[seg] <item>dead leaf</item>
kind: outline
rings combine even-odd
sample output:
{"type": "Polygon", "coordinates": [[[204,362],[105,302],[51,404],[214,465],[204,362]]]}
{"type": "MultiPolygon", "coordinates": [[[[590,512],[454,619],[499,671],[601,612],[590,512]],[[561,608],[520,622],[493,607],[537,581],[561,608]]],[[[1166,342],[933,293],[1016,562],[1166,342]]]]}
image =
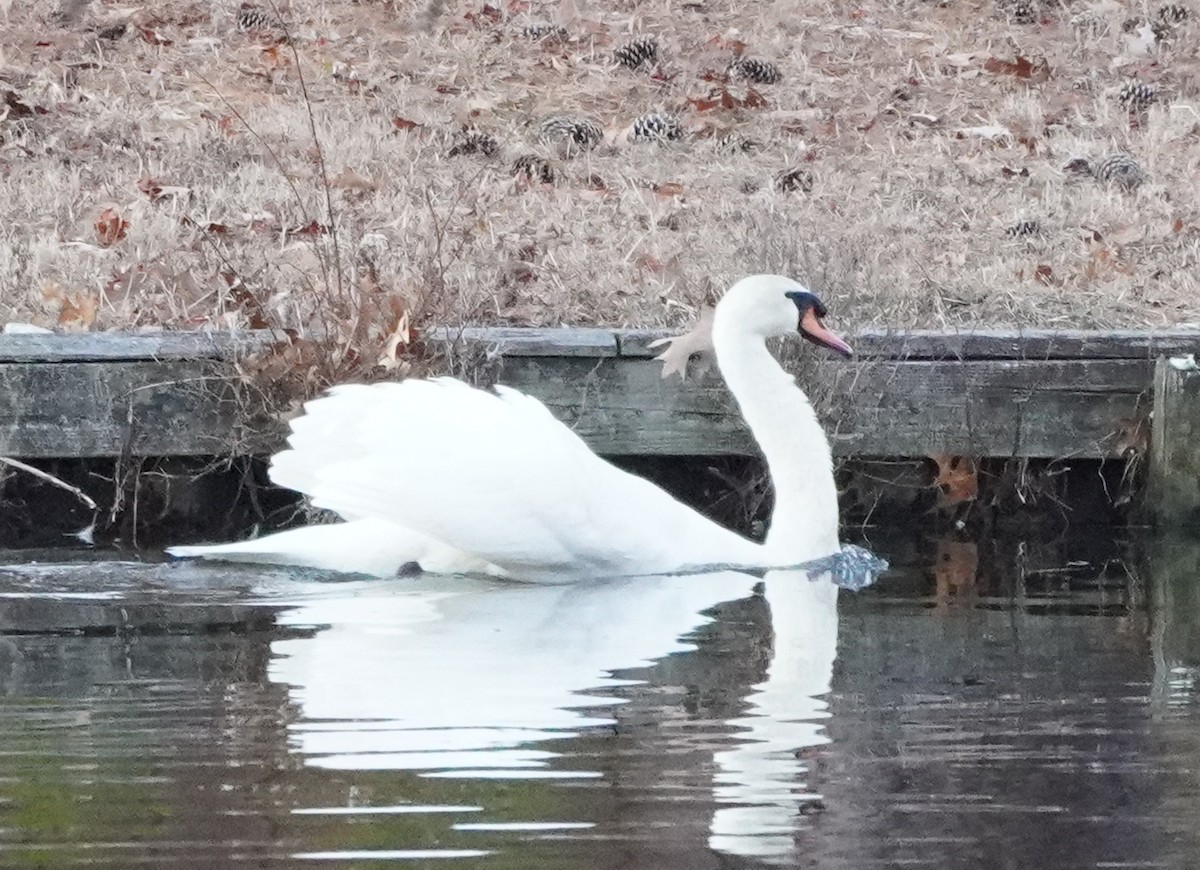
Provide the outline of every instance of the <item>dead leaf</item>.
{"type": "Polygon", "coordinates": [[[651,350],[665,345],[666,349],[654,359],[663,363],[661,377],[665,379],[673,374],[678,373],[682,381],[686,381],[688,363],[693,356],[699,356],[695,371],[698,375],[702,375],[712,367],[714,360],[712,340],[712,327],[715,310],[712,306],[706,306],[701,309],[698,323],[692,330],[680,336],[658,339],[647,345],[651,350]]]}
{"type": "Polygon", "coordinates": [[[230,295],[236,305],[247,317],[250,329],[268,329],[270,325],[266,312],[262,304],[236,273],[226,272],[222,276],[229,288],[230,295]]]}
{"type": "Polygon", "coordinates": [[[410,345],[412,341],[412,333],[409,314],[406,310],[398,318],[395,325],[389,334],[382,353],[377,364],[391,372],[402,364],[398,356],[401,347],[410,345]]]}
{"type": "Polygon", "coordinates": [[[1014,61],[1009,61],[993,57],[988,58],[984,64],[984,69],[988,72],[999,75],[1008,75],[1028,80],[1032,83],[1041,83],[1047,81],[1050,75],[1050,68],[1048,62],[1045,58],[1038,58],[1034,60],[1018,55],[1014,61]]]}
{"type": "Polygon", "coordinates": [[[135,25],[136,28],[143,40],[152,45],[167,46],[174,44],[172,40],[162,35],[150,26],[135,25]]]}
{"type": "Polygon", "coordinates": [[[686,103],[698,112],[706,112],[721,107],[722,103],[721,98],[709,99],[704,99],[688,98],[686,103]]]}
{"type": "Polygon", "coordinates": [[[312,237],[329,234],[329,227],[314,220],[307,224],[295,227],[288,228],[284,230],[286,237],[312,237]]]}
{"type": "Polygon", "coordinates": [[[659,274],[667,270],[668,264],[649,254],[641,254],[635,260],[635,265],[645,269],[652,273],[659,274]]]}
{"type": "Polygon", "coordinates": [[[1180,217],[1176,217],[1172,224],[1172,231],[1177,234],[1183,230],[1184,226],[1184,222],[1180,217]]]}
{"type": "Polygon", "coordinates": [[[285,68],[291,64],[291,58],[287,54],[280,51],[279,46],[272,45],[262,49],[260,52],[260,63],[266,68],[270,70],[275,70],[285,68]]]}
{"type": "Polygon", "coordinates": [[[148,176],[143,176],[137,183],[138,189],[149,197],[152,202],[158,201],[162,196],[162,185],[159,181],[148,176]]]}
{"type": "Polygon", "coordinates": [[[82,292],[81,294],[68,294],[63,297],[57,321],[58,326],[69,329],[77,329],[83,331],[89,330],[95,320],[99,302],[99,298],[82,292]]]}
{"type": "Polygon", "coordinates": [[[656,184],[652,187],[654,193],[665,198],[683,195],[685,191],[684,187],[681,183],[675,182],[664,182],[666,183],[656,184]]]}
{"type": "Polygon", "coordinates": [[[422,125],[414,121],[398,116],[392,118],[391,122],[393,127],[398,130],[408,130],[421,127],[422,125]]]}
{"type": "Polygon", "coordinates": [[[129,224],[113,208],[104,208],[94,225],[100,245],[104,247],[110,247],[126,237],[129,224]]]}
{"type": "Polygon", "coordinates": [[[1035,268],[1034,275],[1034,280],[1044,286],[1048,286],[1054,283],[1052,267],[1047,264],[1040,264],[1035,268]]]}
{"type": "Polygon", "coordinates": [[[944,454],[934,454],[929,457],[936,463],[938,470],[932,485],[940,490],[939,501],[945,507],[976,500],[978,494],[978,470],[974,459],[970,457],[944,454]]]}

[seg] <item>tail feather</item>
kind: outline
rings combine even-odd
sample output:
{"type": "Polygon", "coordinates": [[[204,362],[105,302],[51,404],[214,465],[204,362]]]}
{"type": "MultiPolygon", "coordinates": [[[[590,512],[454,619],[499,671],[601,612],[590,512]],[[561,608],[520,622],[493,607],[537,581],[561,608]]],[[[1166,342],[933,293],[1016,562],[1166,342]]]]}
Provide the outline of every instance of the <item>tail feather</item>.
{"type": "Polygon", "coordinates": [[[446,573],[496,573],[498,569],[422,535],[382,520],[363,519],[335,524],[308,526],[277,533],[251,540],[226,544],[173,546],[166,551],[169,555],[179,558],[193,558],[240,563],[288,565],[385,577],[395,576],[403,567],[415,563],[425,570],[446,573]]]}

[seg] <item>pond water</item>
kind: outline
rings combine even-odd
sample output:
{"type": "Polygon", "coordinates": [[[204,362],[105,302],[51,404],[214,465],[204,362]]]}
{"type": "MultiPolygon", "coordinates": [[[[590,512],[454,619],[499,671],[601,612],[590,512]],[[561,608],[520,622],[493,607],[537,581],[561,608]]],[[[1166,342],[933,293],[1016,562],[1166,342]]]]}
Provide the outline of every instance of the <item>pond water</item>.
{"type": "Polygon", "coordinates": [[[548,588],[419,577],[382,582],[274,570],[69,560],[69,554],[0,552],[0,866],[373,867],[394,864],[495,868],[964,867],[1192,867],[1200,855],[1200,711],[1193,683],[1200,660],[1200,546],[1177,541],[1123,546],[1108,534],[1042,547],[947,542],[875,546],[900,564],[873,588],[854,595],[785,571],[755,578],[735,573],[548,588]]]}

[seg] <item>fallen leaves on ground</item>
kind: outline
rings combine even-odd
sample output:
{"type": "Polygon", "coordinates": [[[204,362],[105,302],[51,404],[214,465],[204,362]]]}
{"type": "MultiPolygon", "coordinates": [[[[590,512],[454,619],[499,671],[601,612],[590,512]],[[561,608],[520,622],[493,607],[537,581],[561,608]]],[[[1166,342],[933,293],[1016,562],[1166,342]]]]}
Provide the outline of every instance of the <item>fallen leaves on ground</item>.
{"type": "Polygon", "coordinates": [[[988,72],[999,75],[1008,75],[1028,80],[1032,83],[1041,83],[1047,81],[1050,76],[1050,67],[1048,61],[1044,58],[1030,59],[1019,55],[1012,61],[991,57],[984,62],[984,69],[988,72]]]}
{"type": "Polygon", "coordinates": [[[94,225],[100,245],[104,247],[111,247],[125,238],[130,224],[113,208],[104,208],[94,225]]]}

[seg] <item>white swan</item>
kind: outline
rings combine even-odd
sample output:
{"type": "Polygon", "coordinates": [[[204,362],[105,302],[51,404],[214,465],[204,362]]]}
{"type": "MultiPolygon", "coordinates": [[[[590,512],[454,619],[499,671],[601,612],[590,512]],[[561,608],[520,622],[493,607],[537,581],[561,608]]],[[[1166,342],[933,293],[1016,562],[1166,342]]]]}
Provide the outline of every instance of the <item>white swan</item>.
{"type": "Polygon", "coordinates": [[[684,572],[711,565],[763,568],[790,566],[839,551],[837,501],[828,441],[807,398],[765,347],[767,338],[800,330],[805,338],[849,356],[849,346],[820,323],[826,310],[818,298],[794,280],[760,274],[740,280],[722,298],[713,317],[712,342],[719,367],[767,461],[775,492],[775,509],[765,543],[755,543],[707,519],[651,483],[607,464],[535,399],[505,387],[486,392],[449,378],[339,387],[305,406],[306,414],[292,422],[289,448],[273,457],[271,480],[310,496],[315,505],[338,513],[346,523],[306,527],[234,544],[176,547],[167,551],[175,556],[296,565],[390,576],[412,562],[431,573],[483,572],[537,582],[569,582],[584,578],[684,572]]]}

